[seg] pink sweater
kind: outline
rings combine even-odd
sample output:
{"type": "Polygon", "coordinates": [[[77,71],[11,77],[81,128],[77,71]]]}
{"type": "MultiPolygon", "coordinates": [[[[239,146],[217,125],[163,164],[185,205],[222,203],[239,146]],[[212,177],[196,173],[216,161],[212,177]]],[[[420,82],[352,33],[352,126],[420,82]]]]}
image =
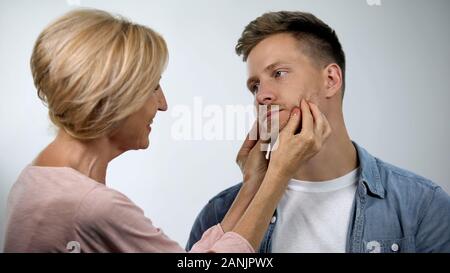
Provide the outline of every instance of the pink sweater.
{"type": "MultiPolygon", "coordinates": [[[[47,167],[27,166],[22,172],[11,190],[8,200],[5,246],[4,252],[186,252],[180,245],[166,236],[161,229],[154,226],[151,220],[144,216],[144,212],[123,194],[93,180],[72,168],[64,167],[47,167]]],[[[207,230],[203,235],[201,240],[192,248],[192,252],[253,252],[251,245],[237,233],[231,232],[224,233],[219,223],[207,230]]]]}

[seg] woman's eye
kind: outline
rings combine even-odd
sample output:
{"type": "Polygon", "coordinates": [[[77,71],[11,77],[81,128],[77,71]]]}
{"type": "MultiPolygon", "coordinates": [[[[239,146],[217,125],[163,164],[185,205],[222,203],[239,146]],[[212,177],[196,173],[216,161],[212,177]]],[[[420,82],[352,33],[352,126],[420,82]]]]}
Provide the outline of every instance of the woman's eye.
{"type": "Polygon", "coordinates": [[[288,73],[285,71],[277,71],[274,73],[274,77],[277,78],[285,75],[288,73]]]}

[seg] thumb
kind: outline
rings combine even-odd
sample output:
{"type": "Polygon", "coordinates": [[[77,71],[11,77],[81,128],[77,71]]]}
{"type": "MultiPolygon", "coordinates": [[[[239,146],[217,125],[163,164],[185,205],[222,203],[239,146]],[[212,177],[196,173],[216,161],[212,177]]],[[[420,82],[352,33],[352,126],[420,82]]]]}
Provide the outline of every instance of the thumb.
{"type": "Polygon", "coordinates": [[[236,163],[240,166],[244,164],[248,155],[252,149],[256,144],[258,140],[258,137],[257,132],[258,134],[257,122],[255,122],[252,127],[252,128],[246,137],[243,143],[238,152],[236,159],[236,163]]]}
{"type": "Polygon", "coordinates": [[[258,140],[258,126],[257,121],[255,121],[250,131],[247,135],[240,149],[240,151],[249,151],[254,147],[258,140]]]}

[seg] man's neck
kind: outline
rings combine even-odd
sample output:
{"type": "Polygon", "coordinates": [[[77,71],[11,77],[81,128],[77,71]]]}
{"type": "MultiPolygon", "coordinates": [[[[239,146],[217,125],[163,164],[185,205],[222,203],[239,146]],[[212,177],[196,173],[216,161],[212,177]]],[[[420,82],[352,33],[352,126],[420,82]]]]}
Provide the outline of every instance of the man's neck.
{"type": "Polygon", "coordinates": [[[319,152],[307,162],[300,166],[298,171],[293,178],[298,180],[307,181],[318,181],[316,182],[331,180],[343,176],[358,167],[358,160],[357,151],[347,133],[344,123],[342,121],[342,125],[335,128],[319,152]]]}

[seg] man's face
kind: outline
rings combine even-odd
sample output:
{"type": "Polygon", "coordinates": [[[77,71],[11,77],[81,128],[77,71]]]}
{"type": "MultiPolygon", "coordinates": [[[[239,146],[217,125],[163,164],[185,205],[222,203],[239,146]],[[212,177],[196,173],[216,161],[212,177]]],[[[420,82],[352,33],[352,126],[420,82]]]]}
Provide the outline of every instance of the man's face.
{"type": "Polygon", "coordinates": [[[270,132],[270,120],[278,117],[280,130],[286,125],[292,108],[299,105],[302,98],[312,101],[320,106],[320,99],[321,90],[324,85],[324,80],[320,68],[306,55],[302,51],[301,46],[299,41],[289,34],[283,33],[270,36],[257,44],[251,51],[247,59],[247,67],[249,76],[247,86],[255,97],[255,104],[257,107],[261,105],[267,105],[268,112],[277,105],[280,111],[273,111],[263,116],[258,116],[262,126],[270,132]]]}

